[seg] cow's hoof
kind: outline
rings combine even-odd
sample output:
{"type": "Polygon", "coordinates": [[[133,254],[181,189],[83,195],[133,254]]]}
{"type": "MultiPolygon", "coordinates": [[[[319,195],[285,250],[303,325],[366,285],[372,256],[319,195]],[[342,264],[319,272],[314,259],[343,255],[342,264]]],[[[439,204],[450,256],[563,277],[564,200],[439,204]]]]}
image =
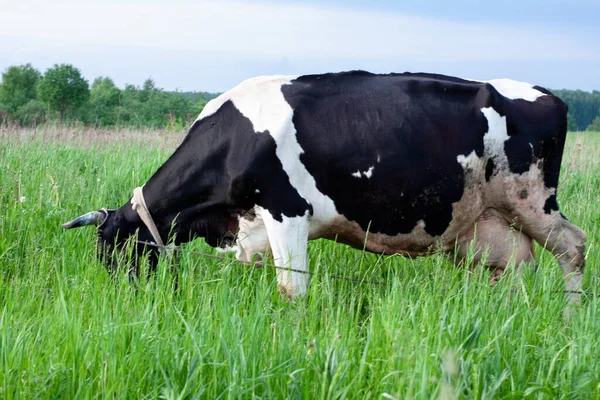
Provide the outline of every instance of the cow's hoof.
{"type": "Polygon", "coordinates": [[[294,301],[297,297],[301,296],[306,293],[306,289],[304,290],[298,290],[301,288],[290,285],[286,285],[278,284],[278,291],[282,297],[287,299],[291,301],[294,301]]]}
{"type": "Polygon", "coordinates": [[[499,281],[501,278],[504,272],[504,268],[496,267],[498,268],[493,269],[489,279],[490,286],[494,287],[499,281]]]}
{"type": "Polygon", "coordinates": [[[577,312],[578,307],[579,308],[577,304],[568,304],[564,307],[563,312],[563,319],[565,323],[570,323],[574,318],[577,312]]]}
{"type": "Polygon", "coordinates": [[[278,284],[278,291],[282,297],[288,300],[292,301],[296,298],[296,294],[294,288],[290,285],[284,285],[278,284]]]}
{"type": "Polygon", "coordinates": [[[570,322],[574,318],[581,303],[581,293],[569,293],[568,296],[567,303],[563,310],[563,318],[566,322],[570,322]]]}
{"type": "Polygon", "coordinates": [[[278,291],[282,298],[286,299],[291,300],[293,301],[294,297],[286,286],[278,285],[278,291]]]}

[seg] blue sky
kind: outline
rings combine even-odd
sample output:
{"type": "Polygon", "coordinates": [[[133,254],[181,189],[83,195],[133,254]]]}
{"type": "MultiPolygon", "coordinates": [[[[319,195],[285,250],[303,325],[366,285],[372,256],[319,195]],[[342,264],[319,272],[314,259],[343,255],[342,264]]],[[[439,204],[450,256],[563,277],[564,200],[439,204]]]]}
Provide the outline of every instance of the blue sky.
{"type": "Polygon", "coordinates": [[[598,30],[598,18],[600,14],[600,3],[596,0],[581,0],[577,1],[565,0],[504,0],[500,1],[466,0],[444,1],[445,0],[403,1],[377,0],[366,1],[362,0],[330,0],[326,2],[318,1],[303,2],[317,5],[322,4],[346,8],[378,10],[456,20],[465,22],[472,21],[482,21],[516,23],[522,23],[534,25],[546,25],[550,27],[562,26],[567,27],[585,27],[598,30]]]}
{"type": "Polygon", "coordinates": [[[0,68],[30,62],[42,71],[55,63],[69,62],[79,67],[89,80],[101,75],[111,76],[120,87],[126,83],[141,84],[146,77],[153,77],[159,86],[169,89],[208,91],[224,91],[245,79],[256,75],[313,73],[365,68],[375,72],[427,71],[476,79],[511,78],[553,88],[600,90],[600,0],[496,1],[457,0],[449,1],[422,1],[344,0],[291,2],[273,1],[110,0],[106,1],[66,0],[51,2],[40,0],[20,0],[0,6],[0,68]]]}

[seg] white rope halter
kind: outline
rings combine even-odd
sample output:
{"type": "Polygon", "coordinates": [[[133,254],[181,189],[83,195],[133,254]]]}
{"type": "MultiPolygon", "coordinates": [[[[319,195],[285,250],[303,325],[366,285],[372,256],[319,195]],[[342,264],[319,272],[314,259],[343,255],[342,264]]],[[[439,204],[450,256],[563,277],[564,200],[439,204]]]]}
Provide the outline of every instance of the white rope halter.
{"type": "Polygon", "coordinates": [[[157,245],[160,246],[159,249],[165,248],[165,246],[161,238],[157,228],[148,209],[144,198],[143,191],[143,186],[135,188],[133,192],[133,196],[131,200],[132,208],[137,212],[141,219],[149,230],[157,245]]]}

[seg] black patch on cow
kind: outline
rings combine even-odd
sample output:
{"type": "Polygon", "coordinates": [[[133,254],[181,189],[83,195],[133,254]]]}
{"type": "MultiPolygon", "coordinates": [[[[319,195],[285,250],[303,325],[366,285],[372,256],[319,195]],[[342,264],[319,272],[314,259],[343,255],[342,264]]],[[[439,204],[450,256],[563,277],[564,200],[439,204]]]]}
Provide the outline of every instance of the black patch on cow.
{"type": "Polygon", "coordinates": [[[531,149],[527,143],[523,143],[523,140],[513,140],[511,138],[504,143],[504,148],[508,161],[510,170],[512,173],[521,174],[529,171],[533,161],[531,149]]]}
{"type": "Polygon", "coordinates": [[[243,214],[242,217],[246,220],[250,221],[251,222],[255,220],[256,216],[256,211],[254,207],[243,214]]]}
{"type": "Polygon", "coordinates": [[[549,214],[553,211],[558,211],[559,209],[557,201],[556,195],[552,194],[554,195],[549,196],[546,201],[544,207],[544,213],[549,214]]]}
{"type": "Polygon", "coordinates": [[[470,154],[474,151],[480,158],[483,154],[483,135],[488,129],[487,120],[480,110],[495,104],[500,96],[484,84],[439,75],[413,74],[376,75],[360,71],[335,74],[303,76],[282,87],[284,97],[294,110],[293,121],[297,131],[297,139],[304,151],[300,159],[315,180],[319,191],[333,199],[336,209],[348,219],[357,222],[363,230],[391,235],[411,232],[420,220],[424,220],[426,232],[432,235],[442,235],[452,220],[452,204],[462,199],[465,183],[463,167],[457,162],[457,156],[470,154]],[[372,174],[369,179],[365,174],[372,166],[372,174]],[[351,174],[362,171],[359,179],[351,174]]]}
{"type": "MultiPolygon", "coordinates": [[[[543,170],[544,178],[544,183],[547,188],[556,188],[558,184],[559,173],[566,136],[567,120],[567,106],[559,98],[550,95],[540,97],[533,102],[521,99],[511,100],[505,99],[501,107],[507,119],[507,126],[509,138],[505,143],[505,150],[511,172],[520,174],[528,171],[534,163],[538,163],[543,170]]],[[[548,94],[551,92],[537,86],[536,89],[548,94]]]]}
{"type": "Polygon", "coordinates": [[[492,158],[489,158],[486,164],[485,177],[486,182],[489,182],[494,172],[495,164],[492,158]]]}
{"type": "Polygon", "coordinates": [[[269,211],[277,221],[282,221],[283,216],[292,217],[304,215],[312,209],[291,184],[275,152],[276,144],[269,132],[255,132],[251,121],[242,114],[231,101],[227,101],[215,113],[196,122],[183,142],[172,156],[145,185],[144,192],[151,212],[160,228],[169,229],[173,219],[177,222],[175,231],[178,235],[178,241],[188,241],[194,236],[204,237],[208,244],[215,246],[231,243],[232,233],[237,233],[239,217],[251,211],[255,205],[260,205],[269,211]]]}
{"type": "Polygon", "coordinates": [[[527,189],[521,189],[523,190],[519,191],[518,195],[521,200],[524,200],[528,198],[529,194],[527,189]]]}

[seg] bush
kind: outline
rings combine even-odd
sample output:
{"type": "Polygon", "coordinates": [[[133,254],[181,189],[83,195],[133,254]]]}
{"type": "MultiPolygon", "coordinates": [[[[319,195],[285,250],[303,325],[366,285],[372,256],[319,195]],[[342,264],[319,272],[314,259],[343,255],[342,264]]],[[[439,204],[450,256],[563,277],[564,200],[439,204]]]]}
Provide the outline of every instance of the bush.
{"type": "Polygon", "coordinates": [[[38,100],[31,100],[19,108],[18,108],[13,117],[22,125],[36,125],[42,123],[46,120],[46,116],[47,106],[42,102],[38,100]]]}
{"type": "Polygon", "coordinates": [[[597,116],[592,122],[586,129],[586,131],[600,132],[600,116],[597,116]]]}

